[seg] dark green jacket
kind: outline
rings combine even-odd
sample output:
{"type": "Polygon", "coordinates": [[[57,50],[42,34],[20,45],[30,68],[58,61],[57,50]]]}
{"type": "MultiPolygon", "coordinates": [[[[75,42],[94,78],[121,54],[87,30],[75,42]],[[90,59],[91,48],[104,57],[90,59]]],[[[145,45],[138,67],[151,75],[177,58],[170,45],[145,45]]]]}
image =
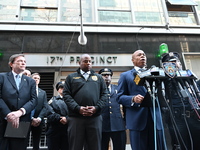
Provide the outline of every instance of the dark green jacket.
{"type": "Polygon", "coordinates": [[[79,117],[83,116],[79,114],[80,107],[83,106],[95,106],[96,110],[97,110],[95,114],[92,116],[96,116],[100,115],[101,109],[105,106],[108,99],[108,93],[107,95],[106,85],[101,75],[100,75],[96,73],[92,70],[91,71],[90,69],[91,73],[88,79],[86,81],[85,79],[80,72],[80,67],[76,72],[69,75],[68,76],[66,79],[63,92],[64,100],[67,105],[69,109],[69,116],[75,116],[79,117]]]}

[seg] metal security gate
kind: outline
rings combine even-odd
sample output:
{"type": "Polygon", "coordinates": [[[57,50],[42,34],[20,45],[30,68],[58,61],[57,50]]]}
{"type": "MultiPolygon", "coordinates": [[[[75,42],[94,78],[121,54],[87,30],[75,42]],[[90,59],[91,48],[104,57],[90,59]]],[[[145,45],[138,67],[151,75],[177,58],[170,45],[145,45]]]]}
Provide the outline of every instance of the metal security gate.
{"type": "MultiPolygon", "coordinates": [[[[47,120],[45,117],[45,123],[42,130],[42,133],[40,141],[40,149],[46,149],[47,150],[48,149],[47,145],[46,134],[46,124],[47,120]]],[[[32,145],[32,135],[30,131],[30,133],[29,140],[27,148],[28,150],[33,148],[32,145]]]]}

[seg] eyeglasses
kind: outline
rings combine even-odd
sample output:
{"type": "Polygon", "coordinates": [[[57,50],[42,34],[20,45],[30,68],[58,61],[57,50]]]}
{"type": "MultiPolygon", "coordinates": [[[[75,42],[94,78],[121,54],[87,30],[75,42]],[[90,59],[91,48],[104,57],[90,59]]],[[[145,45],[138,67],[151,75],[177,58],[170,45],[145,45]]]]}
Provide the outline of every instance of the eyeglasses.
{"type": "Polygon", "coordinates": [[[100,74],[103,76],[111,76],[111,74],[100,74]]]}

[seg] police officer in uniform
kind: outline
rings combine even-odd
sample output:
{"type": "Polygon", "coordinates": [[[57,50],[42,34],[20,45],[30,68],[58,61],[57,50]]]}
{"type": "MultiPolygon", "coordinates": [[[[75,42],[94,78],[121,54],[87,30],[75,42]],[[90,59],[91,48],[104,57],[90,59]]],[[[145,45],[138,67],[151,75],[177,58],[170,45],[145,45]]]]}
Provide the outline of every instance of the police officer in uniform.
{"type": "Polygon", "coordinates": [[[101,114],[103,119],[102,128],[102,135],[101,150],[108,150],[110,138],[112,140],[113,148],[113,150],[125,150],[126,145],[126,141],[125,122],[121,113],[120,104],[116,101],[117,95],[117,85],[111,84],[112,77],[113,73],[111,69],[106,68],[99,70],[99,74],[101,74],[107,86],[108,91],[109,95],[109,100],[107,103],[106,107],[103,108],[101,114]]]}
{"type": "Polygon", "coordinates": [[[63,96],[62,94],[64,86],[64,82],[58,82],[56,85],[56,90],[57,90],[59,94],[58,96],[54,96],[50,99],[48,103],[49,105],[49,114],[47,117],[47,133],[46,131],[47,140],[48,150],[68,150],[68,141],[67,130],[68,126],[67,124],[68,110],[67,106],[63,100],[63,96]]]}
{"type": "MultiPolygon", "coordinates": [[[[192,108],[188,98],[183,98],[180,94],[180,90],[178,87],[178,80],[176,80],[169,78],[165,83],[165,88],[167,91],[166,98],[169,99],[170,108],[173,114],[173,117],[171,116],[166,117],[166,123],[168,123],[169,130],[171,135],[172,143],[173,150],[199,150],[200,148],[199,135],[200,137],[200,122],[198,119],[194,109],[192,108]],[[174,119],[176,124],[174,125],[172,120],[173,118],[174,119]],[[176,128],[177,125],[178,131],[176,128]]],[[[172,52],[164,54],[163,55],[161,61],[164,62],[173,62],[175,63],[177,68],[178,68],[178,74],[182,69],[182,65],[180,61],[180,55],[176,52],[172,52]]]]}

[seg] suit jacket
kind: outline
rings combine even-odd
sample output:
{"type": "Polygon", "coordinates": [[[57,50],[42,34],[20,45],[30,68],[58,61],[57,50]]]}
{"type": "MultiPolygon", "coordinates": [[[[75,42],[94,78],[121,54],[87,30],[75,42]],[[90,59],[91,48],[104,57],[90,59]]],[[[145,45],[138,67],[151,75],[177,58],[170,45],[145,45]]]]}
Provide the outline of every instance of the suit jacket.
{"type": "Polygon", "coordinates": [[[20,110],[18,109],[23,108],[26,110],[26,114],[25,115],[20,117],[20,120],[23,121],[29,121],[31,120],[30,115],[31,111],[34,109],[37,104],[36,85],[35,81],[29,77],[22,75],[20,86],[18,91],[14,77],[12,72],[7,72],[9,73],[0,73],[0,118],[2,120],[6,117],[9,112],[20,110]]]}
{"type": "Polygon", "coordinates": [[[104,132],[108,132],[121,131],[125,130],[125,123],[122,116],[120,108],[120,104],[117,101],[117,85],[115,85],[111,84],[111,92],[109,96],[109,99],[107,103],[106,107],[103,108],[101,114],[103,119],[102,130],[104,132]]]}
{"type": "MultiPolygon", "coordinates": [[[[134,79],[135,78],[134,74],[136,74],[136,70],[135,69],[131,69],[133,70],[130,70],[121,74],[118,83],[118,102],[125,106],[126,110],[126,122],[127,128],[131,130],[135,130],[140,131],[145,129],[147,123],[147,119],[149,115],[150,112],[152,117],[153,116],[153,112],[151,106],[150,108],[146,107],[139,107],[139,106],[136,102],[133,106],[132,103],[132,97],[137,95],[138,94],[145,96],[147,92],[146,88],[143,86],[139,86],[135,84],[134,79]]],[[[156,118],[157,122],[156,126],[158,130],[161,130],[162,128],[161,123],[161,119],[159,111],[158,113],[158,108],[156,108],[156,118]]]]}
{"type": "Polygon", "coordinates": [[[39,117],[43,120],[46,115],[46,111],[48,103],[47,105],[47,99],[46,92],[43,90],[39,88],[38,89],[38,94],[37,98],[38,96],[38,101],[37,105],[35,109],[35,112],[33,116],[35,118],[39,117]]]}

